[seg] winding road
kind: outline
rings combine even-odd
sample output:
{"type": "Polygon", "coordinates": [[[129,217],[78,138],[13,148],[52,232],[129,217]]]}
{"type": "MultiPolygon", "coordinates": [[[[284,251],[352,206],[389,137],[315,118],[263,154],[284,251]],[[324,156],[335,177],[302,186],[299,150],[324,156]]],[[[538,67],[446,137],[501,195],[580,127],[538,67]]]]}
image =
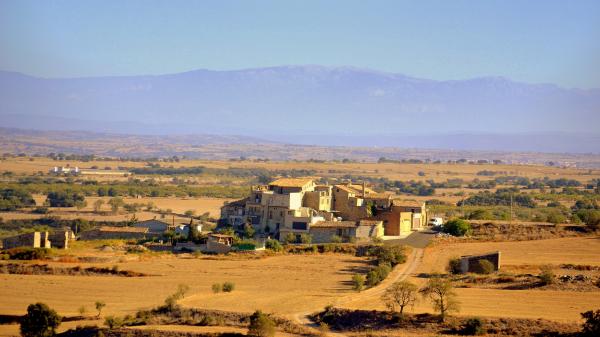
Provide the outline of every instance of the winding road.
{"type": "MultiPolygon", "coordinates": [[[[435,232],[427,231],[413,233],[407,237],[402,239],[385,241],[387,245],[407,245],[413,248],[405,263],[401,265],[396,266],[385,280],[378,285],[361,292],[353,293],[337,299],[333,305],[338,307],[347,305],[353,302],[367,300],[378,300],[387,288],[396,282],[404,280],[413,273],[423,260],[424,249],[429,243],[435,232]]],[[[300,312],[293,315],[293,319],[298,323],[303,325],[308,328],[314,330],[318,329],[318,325],[308,317],[313,312],[300,312]]],[[[328,332],[328,336],[344,337],[346,335],[336,332],[328,332]]]]}

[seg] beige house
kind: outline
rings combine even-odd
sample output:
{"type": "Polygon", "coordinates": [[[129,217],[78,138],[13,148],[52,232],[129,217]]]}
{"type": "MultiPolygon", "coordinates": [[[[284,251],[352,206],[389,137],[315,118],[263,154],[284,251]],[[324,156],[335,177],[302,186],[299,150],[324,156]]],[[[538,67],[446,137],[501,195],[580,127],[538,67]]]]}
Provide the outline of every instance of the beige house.
{"type": "Polygon", "coordinates": [[[312,236],[312,242],[317,243],[323,243],[332,242],[335,237],[340,238],[343,242],[366,241],[382,237],[384,233],[383,222],[374,220],[363,220],[359,221],[324,221],[318,222],[310,226],[309,234],[312,236]]]}

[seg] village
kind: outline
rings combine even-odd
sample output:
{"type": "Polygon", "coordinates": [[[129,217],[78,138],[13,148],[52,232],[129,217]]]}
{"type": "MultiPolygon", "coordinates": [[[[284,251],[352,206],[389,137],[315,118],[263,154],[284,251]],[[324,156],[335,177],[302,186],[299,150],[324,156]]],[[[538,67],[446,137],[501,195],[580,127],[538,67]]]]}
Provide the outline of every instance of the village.
{"type": "Polygon", "coordinates": [[[36,231],[2,239],[2,249],[8,249],[20,247],[37,248],[68,248],[71,240],[133,239],[148,242],[147,246],[153,249],[167,250],[171,246],[174,251],[198,251],[206,253],[227,253],[233,249],[234,237],[245,237],[256,242],[255,249],[264,249],[265,240],[274,239],[287,244],[302,243],[366,243],[378,240],[399,239],[407,236],[413,232],[425,229],[427,225],[426,203],[411,202],[396,200],[392,193],[378,193],[367,187],[365,183],[358,185],[349,183],[336,185],[317,185],[313,178],[280,178],[265,185],[251,186],[248,197],[228,203],[221,208],[221,215],[215,231],[203,231],[203,226],[192,219],[187,223],[166,222],[155,218],[136,222],[126,227],[102,226],[75,234],[72,229],[41,232],[36,231]],[[193,232],[198,234],[196,238],[188,240],[193,232]]]}

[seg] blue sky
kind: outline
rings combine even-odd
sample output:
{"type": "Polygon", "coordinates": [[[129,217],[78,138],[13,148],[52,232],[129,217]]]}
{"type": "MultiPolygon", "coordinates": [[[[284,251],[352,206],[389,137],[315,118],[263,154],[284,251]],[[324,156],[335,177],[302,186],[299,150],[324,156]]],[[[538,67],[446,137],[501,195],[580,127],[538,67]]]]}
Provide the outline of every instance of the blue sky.
{"type": "Polygon", "coordinates": [[[173,73],[198,69],[234,69],[295,64],[313,64],[363,67],[434,79],[460,79],[484,76],[503,76],[520,81],[534,83],[554,83],[566,87],[600,87],[600,1],[457,1],[226,1],[15,1],[1,0],[0,5],[0,69],[20,72],[43,77],[69,77],[173,73]]]}

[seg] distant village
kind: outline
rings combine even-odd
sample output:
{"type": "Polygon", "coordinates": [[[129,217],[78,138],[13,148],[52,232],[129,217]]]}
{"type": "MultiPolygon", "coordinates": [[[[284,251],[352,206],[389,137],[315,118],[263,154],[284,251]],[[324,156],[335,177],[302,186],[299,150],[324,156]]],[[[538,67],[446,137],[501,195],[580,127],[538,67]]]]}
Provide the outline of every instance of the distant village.
{"type": "Polygon", "coordinates": [[[278,240],[285,243],[318,243],[367,242],[405,237],[411,233],[425,228],[428,221],[425,203],[398,200],[392,193],[379,193],[366,186],[349,183],[330,185],[318,185],[313,178],[280,178],[266,185],[252,186],[246,198],[225,204],[221,209],[221,215],[214,231],[203,231],[202,223],[178,223],[152,219],[136,222],[129,226],[101,226],[76,234],[70,229],[33,232],[2,239],[2,248],[7,249],[19,247],[42,248],[68,248],[71,240],[125,239],[145,241],[148,248],[157,250],[196,251],[208,253],[226,253],[233,250],[236,237],[246,237],[250,227],[252,233],[250,239],[256,243],[254,249],[264,249],[266,240],[278,240]],[[191,238],[190,231],[197,234],[195,239],[191,238]]]}

